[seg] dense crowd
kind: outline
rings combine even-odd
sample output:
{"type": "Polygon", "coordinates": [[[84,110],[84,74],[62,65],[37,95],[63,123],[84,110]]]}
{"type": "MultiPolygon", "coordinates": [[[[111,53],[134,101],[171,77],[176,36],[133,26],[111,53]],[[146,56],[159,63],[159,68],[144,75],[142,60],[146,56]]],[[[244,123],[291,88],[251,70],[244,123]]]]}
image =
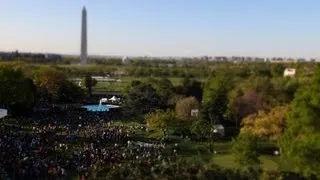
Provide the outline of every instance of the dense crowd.
{"type": "Polygon", "coordinates": [[[121,125],[117,125],[108,119],[107,113],[93,113],[74,110],[68,110],[67,112],[56,114],[49,114],[43,113],[38,114],[32,118],[19,119],[17,125],[7,124],[2,124],[0,128],[0,179],[15,178],[27,178],[68,177],[73,174],[85,178],[89,176],[103,168],[110,167],[110,168],[118,166],[125,162],[151,162],[155,160],[159,161],[164,159],[164,152],[167,148],[165,142],[161,140],[151,143],[141,142],[136,139],[135,131],[140,130],[145,130],[145,127],[135,126],[130,127],[121,125]]]}

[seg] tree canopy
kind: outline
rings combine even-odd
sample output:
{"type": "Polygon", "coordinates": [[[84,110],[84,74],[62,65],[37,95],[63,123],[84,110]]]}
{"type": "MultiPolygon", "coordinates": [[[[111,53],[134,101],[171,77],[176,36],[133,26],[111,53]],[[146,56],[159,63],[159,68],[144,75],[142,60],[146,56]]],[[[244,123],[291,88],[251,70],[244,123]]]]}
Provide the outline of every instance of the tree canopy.
{"type": "Polygon", "coordinates": [[[301,87],[297,92],[293,101],[291,109],[288,114],[287,119],[287,128],[280,142],[280,145],[282,149],[282,157],[284,165],[289,165],[294,167],[295,171],[302,173],[309,178],[313,175],[320,178],[320,132],[320,68],[319,66],[315,73],[310,84],[306,86],[301,87]]]}
{"type": "Polygon", "coordinates": [[[134,86],[130,88],[125,98],[126,98],[125,104],[124,104],[123,108],[127,116],[132,118],[142,116],[149,112],[152,112],[158,109],[162,109],[166,107],[166,103],[165,105],[161,100],[161,97],[151,85],[146,83],[139,83],[134,86]]]}
{"type": "Polygon", "coordinates": [[[93,95],[92,94],[92,87],[96,85],[97,84],[97,80],[92,78],[92,77],[90,73],[89,73],[83,78],[82,82],[83,81],[85,87],[87,88],[89,96],[93,95]]]}
{"type": "Polygon", "coordinates": [[[228,79],[223,75],[217,75],[210,79],[209,80],[205,87],[204,92],[203,102],[201,115],[203,120],[207,121],[211,121],[217,123],[222,123],[224,119],[225,121],[225,116],[227,108],[228,100],[227,93],[228,95],[228,79]]]}
{"type": "Polygon", "coordinates": [[[175,108],[176,114],[177,119],[184,121],[192,119],[191,115],[191,111],[194,109],[195,109],[199,110],[200,106],[199,107],[199,103],[195,97],[188,97],[183,99],[182,99],[178,101],[175,108]]]}
{"type": "Polygon", "coordinates": [[[285,125],[285,117],[288,111],[288,107],[284,107],[280,106],[272,109],[270,112],[260,111],[257,114],[253,114],[248,116],[243,119],[242,124],[241,133],[248,132],[262,139],[269,140],[278,140],[281,136],[284,131],[285,125]]]}
{"type": "Polygon", "coordinates": [[[16,70],[9,66],[4,66],[6,67],[0,67],[0,104],[1,104],[6,108],[8,108],[9,112],[13,114],[23,114],[27,112],[26,110],[31,109],[33,106],[35,102],[36,96],[36,88],[32,80],[32,79],[25,77],[23,73],[20,69],[16,69],[16,70]]]}

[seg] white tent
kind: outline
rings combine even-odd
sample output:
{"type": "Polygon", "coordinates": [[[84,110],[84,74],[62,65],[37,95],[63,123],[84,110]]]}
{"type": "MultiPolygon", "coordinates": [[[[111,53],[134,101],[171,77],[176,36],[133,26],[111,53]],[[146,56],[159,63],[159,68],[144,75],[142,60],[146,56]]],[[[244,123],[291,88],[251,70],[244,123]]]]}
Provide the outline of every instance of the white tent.
{"type": "Polygon", "coordinates": [[[0,118],[2,118],[6,116],[7,116],[7,110],[5,109],[0,109],[0,118]]]}
{"type": "Polygon", "coordinates": [[[114,95],[113,97],[109,99],[110,101],[114,102],[118,100],[118,97],[117,99],[114,95]]]}

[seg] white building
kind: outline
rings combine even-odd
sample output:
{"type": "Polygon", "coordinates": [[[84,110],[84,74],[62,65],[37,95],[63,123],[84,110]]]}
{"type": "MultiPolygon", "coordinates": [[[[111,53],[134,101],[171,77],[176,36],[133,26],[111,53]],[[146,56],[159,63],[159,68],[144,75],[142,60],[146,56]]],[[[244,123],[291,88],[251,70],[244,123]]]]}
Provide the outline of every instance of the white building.
{"type": "Polygon", "coordinates": [[[287,76],[291,77],[295,76],[296,72],[296,69],[290,68],[286,68],[284,72],[284,77],[288,77],[287,76]]]}
{"type": "Polygon", "coordinates": [[[191,117],[198,117],[199,113],[199,109],[191,109],[191,117]]]}
{"type": "Polygon", "coordinates": [[[123,64],[127,64],[129,61],[128,57],[127,56],[123,56],[125,57],[122,57],[122,62],[123,64]]]}

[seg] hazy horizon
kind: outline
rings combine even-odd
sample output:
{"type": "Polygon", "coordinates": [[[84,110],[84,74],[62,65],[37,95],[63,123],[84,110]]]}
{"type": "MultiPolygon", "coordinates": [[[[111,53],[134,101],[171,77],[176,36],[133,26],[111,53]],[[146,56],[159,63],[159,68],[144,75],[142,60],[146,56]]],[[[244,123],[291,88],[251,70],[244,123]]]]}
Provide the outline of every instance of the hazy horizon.
{"type": "Polygon", "coordinates": [[[52,1],[45,1],[35,0],[31,3],[23,0],[3,0],[1,6],[0,18],[2,22],[0,37],[0,51],[43,52],[76,55],[80,53],[80,41],[81,13],[82,7],[86,6],[88,17],[88,55],[119,56],[246,56],[271,57],[294,57],[315,58],[320,57],[320,52],[317,47],[320,42],[320,26],[317,20],[320,15],[320,1],[311,0],[307,2],[296,0],[284,0],[280,2],[273,0],[263,2],[251,0],[240,1],[230,0],[221,1],[217,0],[177,0],[173,1],[167,0],[158,1],[138,0],[101,0],[91,1],[87,0],[79,1],[75,0],[65,1],[60,0],[52,1]]]}

